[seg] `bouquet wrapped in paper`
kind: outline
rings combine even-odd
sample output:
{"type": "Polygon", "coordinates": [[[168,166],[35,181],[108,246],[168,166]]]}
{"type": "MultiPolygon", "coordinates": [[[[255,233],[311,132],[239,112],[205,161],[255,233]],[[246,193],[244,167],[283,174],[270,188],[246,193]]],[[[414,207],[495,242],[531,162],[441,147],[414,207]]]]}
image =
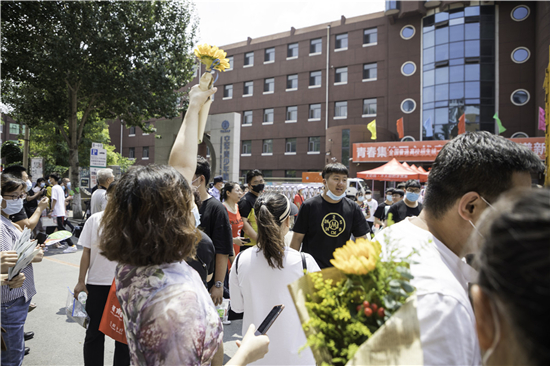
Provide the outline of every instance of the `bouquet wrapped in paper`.
{"type": "Polygon", "coordinates": [[[412,277],[408,262],[410,255],[405,258],[396,258],[391,251],[386,261],[382,261],[380,243],[358,238],[356,242],[351,241],[334,252],[333,267],[324,269],[320,272],[310,273],[288,286],[307,337],[307,345],[311,348],[318,365],[402,365],[423,364],[423,357],[420,339],[419,323],[417,318],[415,289],[409,284],[412,277]]]}
{"type": "MultiPolygon", "coordinates": [[[[199,88],[204,91],[212,88],[215,81],[213,74],[216,70],[221,72],[230,67],[229,61],[226,57],[227,53],[215,46],[211,46],[205,43],[205,44],[198,46],[194,51],[195,55],[199,60],[203,64],[206,66],[206,70],[201,77],[199,83],[199,88]]],[[[199,113],[198,143],[202,143],[203,136],[210,107],[212,102],[210,97],[202,107],[199,113]]]]}

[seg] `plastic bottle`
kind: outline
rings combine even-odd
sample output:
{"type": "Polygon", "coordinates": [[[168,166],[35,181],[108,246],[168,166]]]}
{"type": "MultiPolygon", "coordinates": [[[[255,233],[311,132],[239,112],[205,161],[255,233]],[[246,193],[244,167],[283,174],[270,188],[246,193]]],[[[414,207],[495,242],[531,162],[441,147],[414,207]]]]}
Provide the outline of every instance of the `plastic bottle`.
{"type": "Polygon", "coordinates": [[[78,297],[78,301],[83,305],[85,305],[87,300],[87,293],[83,291],[79,293],[78,297]]]}

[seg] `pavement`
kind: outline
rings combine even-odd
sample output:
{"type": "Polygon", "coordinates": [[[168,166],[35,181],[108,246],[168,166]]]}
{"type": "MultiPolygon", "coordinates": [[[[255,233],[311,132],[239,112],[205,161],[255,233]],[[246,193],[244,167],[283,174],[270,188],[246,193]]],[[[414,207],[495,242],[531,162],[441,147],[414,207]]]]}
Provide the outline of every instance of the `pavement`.
{"type": "MultiPolygon", "coordinates": [[[[68,319],[65,312],[65,306],[68,295],[68,289],[73,290],[78,280],[79,266],[82,253],[82,247],[77,245],[78,251],[74,253],[62,254],[63,249],[55,249],[49,246],[42,262],[33,264],[37,293],[32,300],[38,307],[29,314],[25,326],[25,332],[32,331],[36,334],[33,339],[26,342],[26,346],[30,348],[30,352],[24,359],[23,365],[57,366],[68,365],[72,366],[84,365],[83,356],[83,344],[85,336],[85,329],[73,321],[68,319]]],[[[236,353],[237,347],[234,341],[242,339],[241,332],[242,320],[235,320],[229,325],[224,325],[224,364],[236,353]]],[[[114,346],[114,341],[106,336],[105,347],[105,365],[113,364],[114,346]]],[[[74,236],[72,239],[75,243],[79,240],[74,236]]]]}

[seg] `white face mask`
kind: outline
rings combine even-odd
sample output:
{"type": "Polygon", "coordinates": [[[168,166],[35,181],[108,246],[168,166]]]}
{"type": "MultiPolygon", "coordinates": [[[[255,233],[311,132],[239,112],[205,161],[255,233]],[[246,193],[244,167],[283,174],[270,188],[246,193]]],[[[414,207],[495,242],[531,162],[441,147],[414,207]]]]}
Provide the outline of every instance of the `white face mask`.
{"type": "Polygon", "coordinates": [[[330,189],[328,189],[326,195],[333,200],[338,201],[339,201],[345,197],[346,195],[345,191],[342,195],[338,196],[331,192],[330,189]]]}
{"type": "Polygon", "coordinates": [[[193,213],[195,220],[195,227],[198,227],[200,224],[201,223],[199,210],[198,209],[196,205],[195,205],[192,210],[191,212],[193,213]]]}
{"type": "Polygon", "coordinates": [[[364,201],[365,197],[363,196],[359,196],[358,199],[360,201],[364,201]]]}
{"type": "Polygon", "coordinates": [[[372,197],[372,195],[368,194],[366,196],[367,201],[368,199],[369,201],[372,197]]]}
{"type": "Polygon", "coordinates": [[[27,190],[27,191],[31,190],[32,186],[32,183],[29,181],[26,182],[27,190]]]}
{"type": "Polygon", "coordinates": [[[7,205],[5,209],[4,207],[2,210],[5,214],[10,215],[16,214],[16,213],[20,212],[23,207],[23,200],[21,197],[20,199],[12,200],[5,200],[7,205]]]}

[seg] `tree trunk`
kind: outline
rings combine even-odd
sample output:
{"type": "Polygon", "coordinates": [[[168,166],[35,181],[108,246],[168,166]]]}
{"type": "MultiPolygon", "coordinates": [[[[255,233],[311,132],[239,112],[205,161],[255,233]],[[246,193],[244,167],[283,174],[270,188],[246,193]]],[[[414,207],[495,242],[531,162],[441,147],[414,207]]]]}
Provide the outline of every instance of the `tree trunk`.
{"type": "Polygon", "coordinates": [[[69,128],[69,154],[70,176],[69,178],[72,183],[74,193],[72,205],[73,211],[73,218],[78,219],[83,219],[81,197],[79,186],[80,184],[79,172],[78,151],[78,129],[77,106],[77,93],[69,88],[70,103],[69,128]]]}

